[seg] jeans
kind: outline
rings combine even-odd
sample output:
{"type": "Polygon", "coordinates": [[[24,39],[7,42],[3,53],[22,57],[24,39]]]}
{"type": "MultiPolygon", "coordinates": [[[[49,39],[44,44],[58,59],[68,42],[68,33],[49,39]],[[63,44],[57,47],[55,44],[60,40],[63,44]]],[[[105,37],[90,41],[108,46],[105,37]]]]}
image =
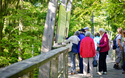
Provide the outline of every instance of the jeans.
{"type": "Polygon", "coordinates": [[[80,53],[78,53],[79,60],[79,64],[80,72],[83,73],[83,58],[80,57],[80,53]]]}
{"type": "Polygon", "coordinates": [[[75,73],[76,71],[75,63],[75,59],[76,53],[72,52],[69,52],[69,61],[71,68],[70,66],[71,73],[75,73]]]}

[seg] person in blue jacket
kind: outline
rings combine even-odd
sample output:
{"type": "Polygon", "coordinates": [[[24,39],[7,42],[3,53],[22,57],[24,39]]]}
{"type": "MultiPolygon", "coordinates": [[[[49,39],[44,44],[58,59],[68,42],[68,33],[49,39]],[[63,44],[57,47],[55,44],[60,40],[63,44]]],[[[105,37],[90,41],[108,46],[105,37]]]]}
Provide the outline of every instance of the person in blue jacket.
{"type": "Polygon", "coordinates": [[[79,36],[78,36],[80,40],[78,44],[78,52],[79,62],[79,66],[80,70],[79,73],[83,73],[83,58],[80,57],[80,44],[82,39],[85,38],[85,34],[84,36],[85,30],[82,28],[80,31],[80,32],[79,36]]]}
{"type": "MultiPolygon", "coordinates": [[[[89,31],[89,27],[85,27],[84,29],[86,31],[84,32],[89,31]]],[[[92,40],[94,38],[92,34],[91,35],[92,40]]]]}

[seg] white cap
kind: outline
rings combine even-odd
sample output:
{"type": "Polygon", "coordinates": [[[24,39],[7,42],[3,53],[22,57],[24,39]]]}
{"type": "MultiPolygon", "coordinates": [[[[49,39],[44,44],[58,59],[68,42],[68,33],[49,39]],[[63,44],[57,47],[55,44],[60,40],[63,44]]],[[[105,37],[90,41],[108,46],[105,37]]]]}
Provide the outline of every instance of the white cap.
{"type": "Polygon", "coordinates": [[[89,30],[89,27],[86,27],[83,29],[88,30],[89,30]]]}

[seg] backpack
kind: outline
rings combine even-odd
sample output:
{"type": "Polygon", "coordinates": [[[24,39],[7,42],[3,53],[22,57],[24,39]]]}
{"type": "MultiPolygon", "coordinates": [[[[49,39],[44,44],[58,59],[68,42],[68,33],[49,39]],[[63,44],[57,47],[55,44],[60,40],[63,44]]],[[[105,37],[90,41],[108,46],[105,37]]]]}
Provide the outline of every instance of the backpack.
{"type": "Polygon", "coordinates": [[[98,64],[96,59],[94,59],[93,62],[93,67],[97,67],[98,64]]]}
{"type": "Polygon", "coordinates": [[[78,45],[73,43],[72,42],[73,46],[72,44],[72,48],[71,52],[78,53],[78,49],[77,51],[78,47],[78,45]]]}
{"type": "Polygon", "coordinates": [[[116,42],[116,38],[120,35],[116,36],[114,40],[113,41],[113,49],[115,50],[117,47],[116,42]]]}

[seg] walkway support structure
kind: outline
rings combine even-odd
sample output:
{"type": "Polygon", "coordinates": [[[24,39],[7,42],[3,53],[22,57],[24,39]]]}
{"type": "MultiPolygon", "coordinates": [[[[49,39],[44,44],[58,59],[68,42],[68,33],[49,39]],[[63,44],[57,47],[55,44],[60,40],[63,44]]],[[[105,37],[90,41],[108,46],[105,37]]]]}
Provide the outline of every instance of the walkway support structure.
{"type": "MultiPolygon", "coordinates": [[[[56,16],[58,4],[58,0],[50,0],[49,3],[48,10],[47,14],[46,19],[44,30],[43,38],[41,50],[41,54],[45,53],[51,50],[53,45],[52,46],[53,42],[53,37],[54,33],[55,23],[56,16]]],[[[49,73],[53,71],[49,70],[52,69],[49,67],[51,67],[53,63],[49,62],[39,68],[39,78],[50,78],[51,77],[49,73]]],[[[67,6],[67,0],[62,0],[61,5],[63,5],[65,8],[66,10],[67,6]]],[[[71,6],[72,0],[68,1],[70,2],[70,5],[68,5],[68,9],[72,10],[71,9],[71,6]]],[[[61,57],[62,59],[64,55],[63,54],[59,57],[59,61],[61,61],[61,57]]],[[[59,65],[59,68],[63,66],[59,65]]],[[[65,21],[65,25],[66,27],[66,23],[65,21]]],[[[57,61],[55,60],[53,60],[53,61],[57,61]]],[[[57,60],[58,61],[58,58],[57,60]]]]}
{"type": "MultiPolygon", "coordinates": [[[[55,25],[56,12],[57,10],[58,0],[50,0],[49,2],[47,16],[46,15],[46,20],[44,28],[44,32],[42,41],[41,54],[45,53],[51,50],[52,49],[53,37],[55,25]]],[[[49,75],[51,67],[50,69],[50,62],[48,62],[48,63],[44,65],[39,68],[39,78],[50,78],[50,75],[49,75]]]]}
{"type": "MultiPolygon", "coordinates": [[[[71,47],[72,45],[70,44],[64,47],[52,50],[53,38],[55,25],[56,13],[58,4],[58,0],[50,0],[49,3],[48,10],[47,14],[46,19],[44,30],[42,45],[41,50],[41,55],[39,55],[35,57],[15,63],[9,66],[2,69],[0,69],[0,78],[16,78],[21,77],[19,78],[27,76],[27,78],[34,78],[34,70],[39,69],[39,76],[36,77],[43,78],[68,78],[68,53],[71,49],[71,47]]],[[[62,0],[62,4],[64,5],[65,9],[67,9],[67,13],[69,11],[71,11],[72,1],[74,0],[70,0],[67,6],[67,0],[62,0]]],[[[68,21],[64,24],[66,25],[68,26],[69,24],[67,25],[67,22],[69,22],[69,20],[66,20],[68,21]]],[[[68,14],[70,14],[69,12],[68,14]]]]}
{"type": "Polygon", "coordinates": [[[70,50],[72,45],[70,44],[67,45],[67,46],[52,50],[43,54],[39,55],[29,59],[21,61],[22,62],[18,62],[4,68],[0,69],[0,78],[15,78],[22,77],[22,78],[25,76],[23,75],[27,75],[29,76],[25,78],[34,78],[34,69],[38,68],[43,65],[47,63],[48,62],[50,62],[50,74],[49,72],[50,77],[48,78],[68,78],[68,53],[70,50]],[[63,54],[63,58],[59,61],[59,57],[63,54]]]}

